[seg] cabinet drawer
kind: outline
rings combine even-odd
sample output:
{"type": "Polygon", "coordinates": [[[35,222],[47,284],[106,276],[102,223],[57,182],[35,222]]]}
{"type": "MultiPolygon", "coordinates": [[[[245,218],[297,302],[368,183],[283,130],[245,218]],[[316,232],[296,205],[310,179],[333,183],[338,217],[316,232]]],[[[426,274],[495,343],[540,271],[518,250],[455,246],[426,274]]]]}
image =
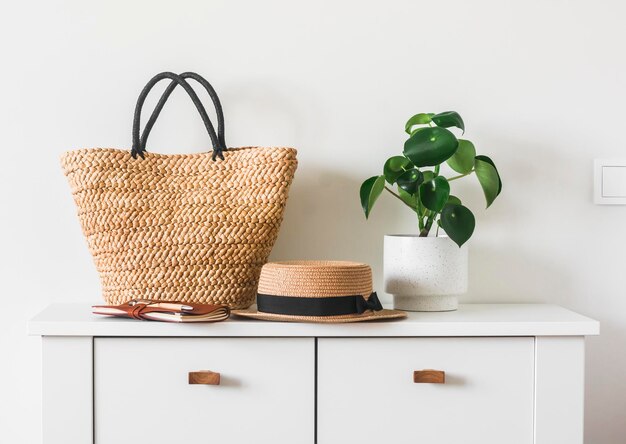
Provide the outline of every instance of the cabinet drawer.
{"type": "Polygon", "coordinates": [[[94,342],[94,411],[96,444],[162,444],[181,443],[190,444],[216,442],[225,444],[256,443],[313,443],[314,425],[315,346],[312,338],[96,338],[94,342]],[[192,375],[190,385],[189,372],[208,370],[219,374],[219,386],[216,375],[201,373],[192,375]]]}
{"type": "Polygon", "coordinates": [[[533,443],[534,338],[332,338],[318,339],[318,443],[323,444],[357,442],[361,444],[379,443],[412,444],[419,442],[431,444],[529,444],[533,443]],[[414,382],[414,371],[433,369],[445,373],[445,383],[433,383],[427,381],[437,381],[442,373],[418,373],[417,378],[421,383],[414,382]]]}

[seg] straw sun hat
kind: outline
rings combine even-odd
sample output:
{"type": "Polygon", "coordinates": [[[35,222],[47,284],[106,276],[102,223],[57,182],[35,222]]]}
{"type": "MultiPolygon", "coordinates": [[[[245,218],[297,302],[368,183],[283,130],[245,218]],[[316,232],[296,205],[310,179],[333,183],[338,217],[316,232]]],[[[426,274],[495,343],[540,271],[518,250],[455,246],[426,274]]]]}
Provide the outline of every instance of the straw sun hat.
{"type": "Polygon", "coordinates": [[[368,265],[354,262],[332,261],[288,261],[269,263],[263,266],[260,277],[257,298],[257,305],[245,310],[232,310],[233,314],[262,320],[323,323],[340,323],[399,318],[407,316],[403,311],[383,309],[376,294],[372,290],[372,272],[368,265]]]}

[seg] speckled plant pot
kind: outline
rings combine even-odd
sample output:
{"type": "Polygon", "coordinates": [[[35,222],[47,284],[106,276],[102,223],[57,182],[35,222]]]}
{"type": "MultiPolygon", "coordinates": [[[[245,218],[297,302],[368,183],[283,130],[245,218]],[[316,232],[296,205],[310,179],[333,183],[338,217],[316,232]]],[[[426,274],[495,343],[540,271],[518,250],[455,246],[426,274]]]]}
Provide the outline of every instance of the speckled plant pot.
{"type": "Polygon", "coordinates": [[[436,237],[420,237],[412,235],[385,235],[384,242],[384,277],[385,291],[393,295],[395,309],[410,311],[450,311],[458,309],[458,296],[467,292],[468,286],[468,252],[466,244],[460,248],[450,239],[446,236],[436,237]]]}

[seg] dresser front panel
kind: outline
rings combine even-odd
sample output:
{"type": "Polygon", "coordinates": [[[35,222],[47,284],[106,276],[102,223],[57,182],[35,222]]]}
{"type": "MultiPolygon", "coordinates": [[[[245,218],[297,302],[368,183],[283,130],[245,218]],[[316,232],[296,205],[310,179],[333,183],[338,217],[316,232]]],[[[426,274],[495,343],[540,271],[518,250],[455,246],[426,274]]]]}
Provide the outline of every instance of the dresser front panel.
{"type": "Polygon", "coordinates": [[[212,442],[223,444],[313,444],[314,437],[315,373],[315,340],[311,338],[94,338],[94,408],[96,444],[204,444],[212,442]],[[220,374],[220,385],[189,384],[189,372],[209,370],[220,374]]]}
{"type": "Polygon", "coordinates": [[[378,444],[382,443],[405,444],[425,443],[432,444],[533,444],[534,359],[534,338],[527,337],[505,338],[453,338],[320,338],[318,344],[318,444],[378,444]],[[418,377],[433,375],[435,380],[445,374],[445,383],[414,382],[414,371],[435,370],[431,374],[419,373],[418,377]]]}

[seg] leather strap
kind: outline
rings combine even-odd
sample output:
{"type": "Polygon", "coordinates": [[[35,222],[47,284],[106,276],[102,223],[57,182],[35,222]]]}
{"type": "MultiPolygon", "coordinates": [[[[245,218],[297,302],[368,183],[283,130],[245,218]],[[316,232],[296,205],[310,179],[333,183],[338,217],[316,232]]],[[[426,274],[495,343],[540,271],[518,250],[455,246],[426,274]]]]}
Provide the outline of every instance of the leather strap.
{"type": "Polygon", "coordinates": [[[113,308],[122,312],[134,319],[141,320],[147,319],[144,315],[150,313],[158,312],[163,313],[178,313],[188,315],[205,315],[218,310],[224,310],[226,307],[220,305],[204,304],[193,304],[174,301],[170,302],[147,300],[133,300],[124,304],[107,306],[94,306],[94,308],[113,308]]]}

